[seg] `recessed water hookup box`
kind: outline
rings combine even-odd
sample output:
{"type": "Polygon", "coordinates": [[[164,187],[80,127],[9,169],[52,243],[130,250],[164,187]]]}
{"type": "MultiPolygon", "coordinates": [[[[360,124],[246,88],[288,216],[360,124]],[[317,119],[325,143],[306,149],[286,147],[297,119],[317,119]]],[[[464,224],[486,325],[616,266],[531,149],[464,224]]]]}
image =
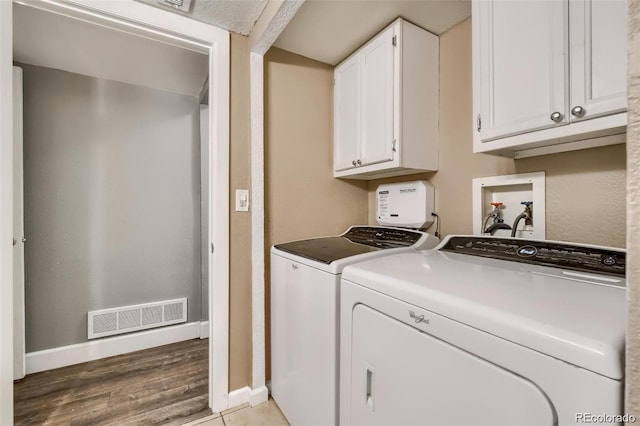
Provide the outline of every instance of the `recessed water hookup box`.
{"type": "Polygon", "coordinates": [[[496,222],[492,213],[496,207],[500,213],[499,221],[512,228],[516,219],[520,215],[525,212],[526,205],[521,203],[530,203],[530,220],[522,218],[517,225],[515,237],[533,239],[546,239],[545,172],[533,172],[535,173],[517,174],[479,178],[473,179],[473,235],[488,235],[487,230],[492,231],[494,236],[508,237],[512,236],[512,230],[504,226],[491,226],[496,222]]]}

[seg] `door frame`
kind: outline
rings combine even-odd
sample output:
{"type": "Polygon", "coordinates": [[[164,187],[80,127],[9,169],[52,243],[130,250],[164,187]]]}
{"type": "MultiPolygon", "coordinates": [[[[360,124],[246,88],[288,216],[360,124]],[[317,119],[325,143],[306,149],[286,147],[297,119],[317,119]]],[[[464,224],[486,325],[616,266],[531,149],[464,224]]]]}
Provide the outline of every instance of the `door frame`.
{"type": "MultiPolygon", "coordinates": [[[[209,406],[214,411],[222,411],[228,407],[229,338],[229,126],[230,32],[132,0],[121,1],[63,0],[19,0],[20,4],[77,19],[206,54],[209,58],[209,157],[209,229],[206,248],[212,247],[208,262],[209,273],[209,406]]],[[[0,259],[0,343],[0,412],[0,424],[13,424],[13,369],[12,242],[12,139],[13,101],[12,96],[13,30],[12,26],[13,6],[12,1],[0,1],[0,112],[0,259]]]]}

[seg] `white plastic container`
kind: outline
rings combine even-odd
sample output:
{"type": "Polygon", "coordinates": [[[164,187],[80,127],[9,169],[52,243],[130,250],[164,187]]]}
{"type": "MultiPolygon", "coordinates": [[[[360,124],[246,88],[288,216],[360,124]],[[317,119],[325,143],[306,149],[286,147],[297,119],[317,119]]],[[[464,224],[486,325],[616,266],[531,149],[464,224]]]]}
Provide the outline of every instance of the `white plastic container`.
{"type": "Polygon", "coordinates": [[[421,229],[427,227],[433,223],[434,201],[435,192],[433,186],[428,181],[414,181],[408,182],[379,185],[376,191],[376,214],[377,220],[380,225],[421,229]]]}

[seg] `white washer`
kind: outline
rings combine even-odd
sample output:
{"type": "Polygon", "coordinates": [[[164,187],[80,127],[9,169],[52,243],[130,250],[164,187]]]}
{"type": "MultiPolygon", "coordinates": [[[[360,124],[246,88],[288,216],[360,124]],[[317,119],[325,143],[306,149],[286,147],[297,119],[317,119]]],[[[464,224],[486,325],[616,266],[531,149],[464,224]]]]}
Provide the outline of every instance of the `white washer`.
{"type": "Polygon", "coordinates": [[[338,420],[338,380],[340,276],[344,267],[356,262],[392,254],[434,247],[439,243],[438,239],[424,232],[385,227],[353,226],[340,236],[311,239],[276,245],[271,250],[271,393],[289,422],[294,425],[335,425],[338,420]]]}
{"type": "Polygon", "coordinates": [[[595,422],[618,424],[622,419],[623,399],[625,315],[625,252],[617,249],[554,242],[484,237],[453,236],[446,238],[436,250],[393,255],[347,267],[342,276],[341,295],[340,423],[376,425],[403,424],[440,425],[559,425],[595,422]]]}

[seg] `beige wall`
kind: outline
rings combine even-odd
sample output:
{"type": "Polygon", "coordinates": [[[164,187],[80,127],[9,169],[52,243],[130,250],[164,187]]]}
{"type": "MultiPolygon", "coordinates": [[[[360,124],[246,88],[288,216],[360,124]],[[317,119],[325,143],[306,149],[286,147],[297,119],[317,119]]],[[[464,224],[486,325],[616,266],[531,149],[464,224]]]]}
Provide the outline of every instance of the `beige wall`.
{"type": "Polygon", "coordinates": [[[250,111],[249,80],[249,55],[248,38],[231,33],[231,53],[230,74],[231,78],[230,99],[230,285],[229,374],[229,390],[235,390],[251,384],[252,366],[251,358],[252,354],[251,281],[251,217],[249,212],[235,212],[235,189],[250,189],[250,111]]]}
{"type": "Polygon", "coordinates": [[[514,160],[483,154],[472,154],[471,20],[468,19],[440,36],[440,164],[438,172],[369,182],[369,223],[375,224],[375,190],[380,183],[421,179],[429,180],[436,189],[435,207],[442,220],[441,231],[443,235],[472,233],[472,178],[536,171],[546,171],[546,203],[547,239],[553,239],[625,247],[625,149],[623,145],[518,160],[514,160]]]}
{"type": "Polygon", "coordinates": [[[627,260],[628,310],[628,320],[626,342],[626,398],[625,411],[640,418],[640,143],[640,0],[628,0],[629,22],[629,69],[628,102],[629,116],[627,152],[629,173],[627,183],[628,188],[627,221],[628,226],[627,245],[628,249],[627,260]]]}
{"type": "Polygon", "coordinates": [[[472,234],[471,199],[472,195],[471,178],[505,174],[511,174],[515,172],[513,160],[482,154],[472,154],[472,131],[471,38],[471,20],[469,19],[440,36],[440,128],[439,171],[435,173],[428,173],[369,182],[369,223],[375,224],[375,191],[378,185],[382,183],[422,179],[430,181],[436,189],[435,208],[441,219],[441,233],[444,235],[457,233],[462,234],[472,234]]]}
{"type": "MultiPolygon", "coordinates": [[[[304,238],[338,234],[344,231],[349,225],[365,223],[367,219],[367,189],[365,182],[349,182],[332,178],[332,95],[333,67],[273,47],[265,57],[265,231],[266,251],[274,244],[304,238]]],[[[267,317],[266,329],[267,333],[267,378],[270,378],[269,287],[269,255],[268,250],[266,254],[267,272],[266,305],[267,317]]]]}
{"type": "Polygon", "coordinates": [[[516,173],[522,173],[545,170],[546,174],[546,230],[548,239],[604,245],[624,248],[626,244],[626,146],[621,144],[612,146],[530,158],[515,161],[516,173]]]}
{"type": "MultiPolygon", "coordinates": [[[[349,225],[366,222],[375,224],[375,190],[379,183],[423,179],[429,180],[436,187],[436,209],[443,219],[441,230],[443,234],[472,234],[471,182],[473,178],[544,170],[546,174],[547,238],[625,247],[625,145],[621,145],[538,157],[516,161],[489,155],[472,153],[471,21],[467,20],[440,37],[440,168],[438,172],[367,182],[332,179],[332,67],[276,48],[271,49],[265,57],[265,230],[267,270],[266,288],[267,378],[270,378],[269,309],[269,247],[274,244],[304,238],[341,233],[349,225]]],[[[238,345],[239,353],[246,356],[244,377],[250,377],[250,331],[247,317],[243,345],[238,345]]],[[[242,293],[245,305],[238,308],[245,313],[250,305],[250,287],[248,282],[242,293]]],[[[249,170],[249,147],[242,166],[249,170]]],[[[241,272],[232,267],[232,290],[234,277],[241,272]]],[[[235,309],[232,301],[232,330],[235,309]]],[[[232,162],[234,173],[239,166],[232,162]]],[[[232,112],[234,90],[232,85],[232,112]]],[[[232,346],[232,359],[236,356],[232,346]]]]}

